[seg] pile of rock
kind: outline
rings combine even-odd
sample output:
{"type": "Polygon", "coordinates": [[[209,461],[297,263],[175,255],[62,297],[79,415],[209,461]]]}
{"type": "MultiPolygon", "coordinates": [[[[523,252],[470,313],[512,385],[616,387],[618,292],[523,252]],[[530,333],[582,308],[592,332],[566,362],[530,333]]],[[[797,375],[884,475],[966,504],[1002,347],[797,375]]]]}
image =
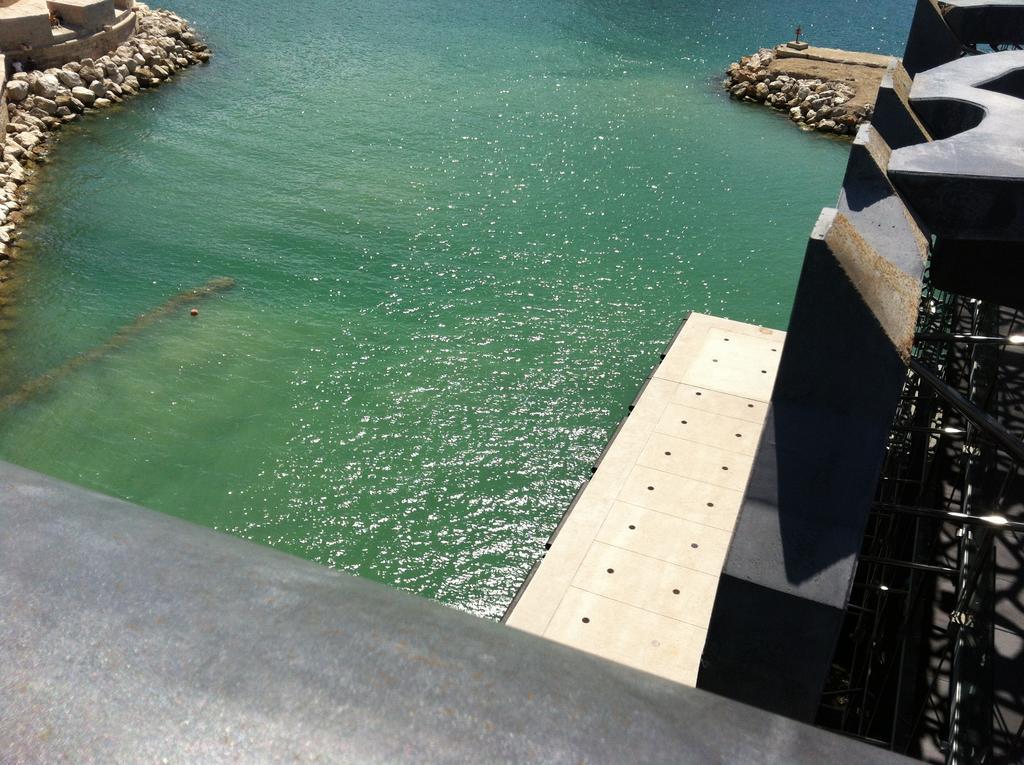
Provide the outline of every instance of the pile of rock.
{"type": "Polygon", "coordinates": [[[23,221],[24,185],[35,161],[43,156],[52,132],[88,113],[108,107],[135,95],[144,89],[158,86],[180,69],[209,60],[212,55],[207,46],[199,40],[187,22],[169,11],[152,9],[136,3],[137,30],[134,36],[114,51],[100,58],[67,63],[61,68],[14,73],[6,84],[7,118],[6,133],[0,165],[0,282],[7,277],[6,268],[13,253],[10,247],[17,235],[17,226],[23,221]]]}
{"type": "Polygon", "coordinates": [[[852,106],[850,102],[856,94],[854,88],[842,82],[810,78],[797,78],[773,71],[771,66],[775,58],[775,50],[762,49],[757,53],[743,58],[729,67],[724,85],[732,97],[746,101],[761,103],[779,111],[788,112],[790,118],[804,129],[846,136],[855,134],[858,125],[871,119],[873,109],[871,105],[852,106]]]}

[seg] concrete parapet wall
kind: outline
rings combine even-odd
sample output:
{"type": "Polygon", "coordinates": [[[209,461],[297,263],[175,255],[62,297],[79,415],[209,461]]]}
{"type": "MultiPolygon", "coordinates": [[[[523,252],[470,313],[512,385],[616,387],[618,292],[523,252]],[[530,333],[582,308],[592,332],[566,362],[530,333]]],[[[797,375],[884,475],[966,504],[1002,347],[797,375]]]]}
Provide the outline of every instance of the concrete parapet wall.
{"type": "MultiPolygon", "coordinates": [[[[98,58],[115,49],[130,38],[136,30],[137,16],[132,12],[111,27],[90,36],[26,51],[22,60],[31,59],[35,68],[40,69],[51,67],[58,67],[70,61],[76,61],[85,58],[98,58]]],[[[19,58],[17,53],[8,52],[8,58],[14,60],[19,58]]]]}
{"type": "Polygon", "coordinates": [[[797,763],[841,765],[907,762],[903,758],[658,678],[310,562],[0,463],[0,591],[6,595],[0,627],[0,683],[5,705],[0,725],[5,762],[151,762],[155,752],[172,762],[461,762],[690,762],[797,763]],[[61,550],[60,565],[53,565],[52,550],[61,550]]]}
{"type": "Polygon", "coordinates": [[[4,17],[0,23],[0,49],[8,54],[18,51],[49,45],[52,40],[52,33],[48,13],[45,10],[4,17]]]}
{"type": "Polygon", "coordinates": [[[46,0],[50,10],[60,15],[64,25],[70,27],[83,34],[89,34],[103,30],[104,26],[112,23],[115,18],[115,0],[46,0]]]}
{"type": "MultiPolygon", "coordinates": [[[[6,91],[6,84],[7,80],[6,71],[6,63],[5,56],[0,53],[0,134],[5,135],[8,118],[6,91]]],[[[3,159],[3,153],[0,149],[0,159],[3,159]]]]}

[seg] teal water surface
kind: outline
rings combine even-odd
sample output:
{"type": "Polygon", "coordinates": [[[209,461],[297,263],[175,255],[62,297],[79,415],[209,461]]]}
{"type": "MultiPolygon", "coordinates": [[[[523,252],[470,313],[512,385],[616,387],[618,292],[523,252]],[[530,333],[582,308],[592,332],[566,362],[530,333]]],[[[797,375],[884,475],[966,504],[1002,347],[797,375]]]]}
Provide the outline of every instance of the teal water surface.
{"type": "Polygon", "coordinates": [[[172,84],[66,130],[39,186],[17,273],[17,320],[3,344],[3,393],[102,343],[134,317],[217,275],[235,278],[236,289],[204,300],[195,320],[184,309],[154,323],[117,351],[82,368],[26,403],[0,413],[0,457],[486,616],[500,615],[664,345],[691,309],[784,328],[806,237],[821,207],[834,204],[848,146],[798,131],[779,115],[728,100],[719,89],[721,71],[738,56],[789,37],[798,22],[822,45],[889,52],[901,50],[913,4],[895,0],[745,2],[564,0],[311,0],[305,3],[175,0],[167,5],[196,23],[217,54],[212,64],[180,75],[172,84]]]}

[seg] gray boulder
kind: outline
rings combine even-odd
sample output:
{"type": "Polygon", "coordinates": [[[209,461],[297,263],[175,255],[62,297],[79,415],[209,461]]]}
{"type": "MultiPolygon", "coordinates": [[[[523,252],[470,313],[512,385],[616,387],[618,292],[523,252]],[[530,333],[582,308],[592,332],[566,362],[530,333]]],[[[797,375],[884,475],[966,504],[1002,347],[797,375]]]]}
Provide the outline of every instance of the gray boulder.
{"type": "Polygon", "coordinates": [[[25,168],[16,160],[12,159],[10,162],[10,167],[7,171],[7,177],[16,183],[25,183],[25,168]]]}
{"type": "Polygon", "coordinates": [[[56,75],[58,79],[66,88],[71,89],[78,87],[82,87],[84,83],[80,75],[76,72],[65,69],[60,69],[56,75]]]}
{"type": "Polygon", "coordinates": [[[14,138],[23,148],[30,149],[38,145],[41,141],[41,136],[35,132],[23,132],[15,135],[14,138]]]}
{"type": "Polygon", "coordinates": [[[6,83],[5,89],[8,102],[13,103],[22,101],[28,96],[28,83],[22,80],[12,80],[6,83]]]}
{"type": "Polygon", "coordinates": [[[56,112],[57,106],[54,100],[41,96],[37,95],[32,97],[32,111],[41,110],[47,116],[51,116],[56,112]]]}
{"type": "Polygon", "coordinates": [[[30,114],[27,113],[19,115],[21,121],[27,125],[40,131],[41,132],[45,130],[45,124],[38,118],[30,114]]]}
{"type": "Polygon", "coordinates": [[[79,74],[84,83],[88,83],[99,80],[102,80],[104,76],[103,70],[93,65],[87,66],[83,65],[79,72],[79,74]]]}
{"type": "Polygon", "coordinates": [[[72,89],[72,97],[80,102],[87,107],[92,106],[97,97],[93,91],[84,87],[76,87],[72,89]]]}
{"type": "Polygon", "coordinates": [[[60,83],[54,75],[50,74],[42,74],[36,78],[32,85],[32,92],[37,95],[47,99],[52,100],[57,94],[60,83]]]}

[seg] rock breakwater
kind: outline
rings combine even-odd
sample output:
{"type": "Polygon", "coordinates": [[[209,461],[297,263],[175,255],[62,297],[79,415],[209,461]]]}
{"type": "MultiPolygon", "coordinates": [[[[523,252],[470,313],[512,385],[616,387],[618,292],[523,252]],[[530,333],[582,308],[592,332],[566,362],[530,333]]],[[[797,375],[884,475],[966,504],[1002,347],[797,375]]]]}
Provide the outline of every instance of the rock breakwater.
{"type": "Polygon", "coordinates": [[[115,50],[99,58],[68,62],[60,68],[13,73],[5,85],[7,118],[0,169],[0,282],[9,279],[11,262],[16,256],[15,244],[19,227],[30,210],[27,204],[27,182],[32,176],[35,164],[45,156],[56,132],[68,123],[126,100],[146,89],[157,87],[184,68],[209,61],[212,53],[186,21],[173,13],[136,4],[137,24],[135,35],[115,50]]]}
{"type": "Polygon", "coordinates": [[[786,114],[803,129],[843,136],[853,136],[860,124],[870,120],[873,110],[871,103],[858,103],[858,89],[847,82],[823,77],[796,76],[785,73],[776,60],[776,51],[765,48],[730,65],[724,85],[732,97],[740,100],[759,103],[786,114]]]}

